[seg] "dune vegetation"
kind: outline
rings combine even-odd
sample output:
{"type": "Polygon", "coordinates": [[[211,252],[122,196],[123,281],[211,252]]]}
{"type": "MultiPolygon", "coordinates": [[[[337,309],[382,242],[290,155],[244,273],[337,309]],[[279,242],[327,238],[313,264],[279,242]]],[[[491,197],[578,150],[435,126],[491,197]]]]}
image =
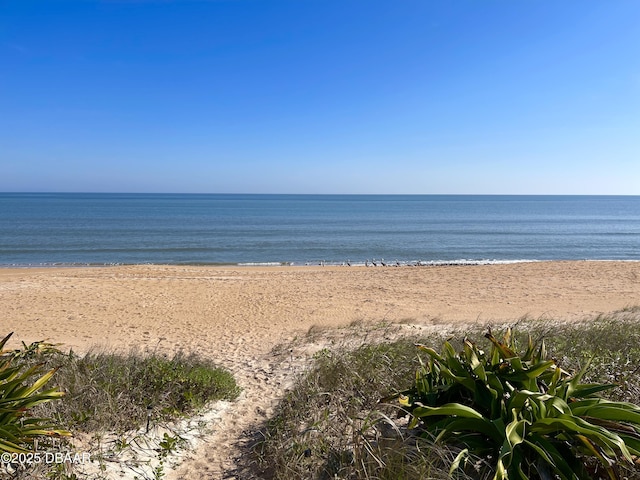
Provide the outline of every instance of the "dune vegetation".
{"type": "MultiPolygon", "coordinates": [[[[0,478],[53,478],[61,479],[96,478],[95,474],[79,477],[62,463],[41,461],[43,456],[30,457],[24,455],[32,452],[65,452],[71,449],[65,439],[82,434],[94,445],[107,434],[115,437],[114,443],[122,450],[126,447],[124,439],[131,432],[140,432],[141,437],[151,427],[168,424],[192,415],[209,403],[218,400],[235,400],[241,391],[230,372],[195,354],[178,353],[171,357],[155,352],[136,352],[121,353],[94,351],[81,355],[71,352],[66,353],[46,342],[35,342],[20,349],[2,351],[0,362],[0,452],[4,453],[3,460],[12,458],[16,461],[3,462],[0,478]]],[[[163,440],[158,443],[160,458],[175,447],[181,437],[165,434],[163,440]]],[[[161,461],[156,468],[154,478],[163,478],[161,461]]],[[[9,338],[10,334],[0,344],[0,351],[9,338]]]]}
{"type": "Polygon", "coordinates": [[[455,338],[405,338],[392,342],[364,345],[355,349],[323,350],[316,355],[313,368],[301,376],[264,429],[255,446],[253,461],[261,470],[260,478],[373,479],[472,478],[481,479],[587,479],[640,478],[638,459],[640,450],[640,309],[629,309],[579,324],[522,320],[500,334],[478,328],[465,331],[455,338]]]}

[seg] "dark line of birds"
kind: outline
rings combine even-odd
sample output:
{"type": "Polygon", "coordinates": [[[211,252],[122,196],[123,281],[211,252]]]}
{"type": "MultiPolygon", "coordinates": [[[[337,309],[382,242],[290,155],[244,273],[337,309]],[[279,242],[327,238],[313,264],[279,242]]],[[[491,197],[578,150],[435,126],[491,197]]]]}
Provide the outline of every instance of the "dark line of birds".
{"type": "MultiPolygon", "coordinates": [[[[376,267],[380,266],[385,267],[389,266],[394,267],[408,266],[412,267],[417,266],[424,266],[435,265],[421,261],[416,261],[405,263],[400,263],[396,258],[395,262],[389,263],[385,262],[383,258],[376,260],[375,258],[371,260],[366,259],[364,263],[364,267],[376,267]]],[[[437,263],[437,265],[459,265],[454,262],[449,263],[445,262],[443,263],[437,263]]],[[[341,265],[352,266],[352,262],[348,260],[341,265]]],[[[327,262],[323,260],[319,262],[319,266],[326,266],[327,262]]]]}

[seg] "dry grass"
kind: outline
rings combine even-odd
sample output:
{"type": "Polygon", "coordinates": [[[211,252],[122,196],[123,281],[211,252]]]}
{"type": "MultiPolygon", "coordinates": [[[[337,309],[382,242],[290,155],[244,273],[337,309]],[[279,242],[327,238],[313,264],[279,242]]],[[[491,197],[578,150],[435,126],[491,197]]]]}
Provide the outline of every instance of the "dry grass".
{"type": "Polygon", "coordinates": [[[145,424],[149,413],[154,422],[167,422],[192,413],[209,402],[222,399],[231,400],[238,396],[239,389],[230,373],[198,355],[178,353],[172,357],[153,353],[130,352],[126,354],[92,351],[83,356],[58,352],[47,354],[46,363],[60,367],[54,381],[65,393],[63,400],[46,405],[44,414],[73,431],[93,432],[100,431],[121,432],[137,429],[145,424]]]}

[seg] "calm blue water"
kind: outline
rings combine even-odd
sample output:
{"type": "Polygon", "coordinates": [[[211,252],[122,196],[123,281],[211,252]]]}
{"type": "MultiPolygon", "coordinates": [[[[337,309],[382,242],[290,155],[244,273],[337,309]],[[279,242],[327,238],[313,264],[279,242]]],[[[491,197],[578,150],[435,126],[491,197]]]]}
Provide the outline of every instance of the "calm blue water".
{"type": "Polygon", "coordinates": [[[469,262],[565,259],[611,259],[640,260],[640,197],[594,196],[412,196],[256,195],[82,194],[6,194],[0,194],[0,265],[107,264],[154,263],[158,264],[319,263],[363,262],[373,258],[394,262],[469,262]]]}

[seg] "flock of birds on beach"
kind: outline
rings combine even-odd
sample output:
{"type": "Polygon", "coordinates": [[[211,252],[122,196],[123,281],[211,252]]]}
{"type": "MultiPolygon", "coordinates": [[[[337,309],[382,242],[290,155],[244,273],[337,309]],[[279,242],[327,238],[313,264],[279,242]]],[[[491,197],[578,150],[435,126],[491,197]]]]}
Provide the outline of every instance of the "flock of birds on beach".
{"type": "Polygon", "coordinates": [[[401,262],[397,259],[392,262],[385,262],[384,257],[377,260],[374,258],[370,260],[366,259],[363,263],[355,263],[348,259],[344,262],[340,263],[331,263],[323,260],[318,263],[307,262],[304,264],[308,266],[316,264],[323,267],[328,265],[337,266],[350,266],[380,267],[398,267],[407,266],[411,267],[424,266],[451,266],[477,264],[484,263],[479,261],[430,262],[420,260],[405,262],[401,262]]]}
{"type": "MultiPolygon", "coordinates": [[[[383,266],[387,266],[383,258],[380,259],[379,264],[376,262],[375,258],[373,259],[372,260],[370,265],[368,258],[365,262],[365,266],[369,267],[370,266],[377,267],[378,265],[383,266]]],[[[393,265],[394,266],[400,266],[400,264],[397,259],[393,265]]],[[[351,261],[347,260],[347,266],[351,266],[350,262],[351,261]]]]}

